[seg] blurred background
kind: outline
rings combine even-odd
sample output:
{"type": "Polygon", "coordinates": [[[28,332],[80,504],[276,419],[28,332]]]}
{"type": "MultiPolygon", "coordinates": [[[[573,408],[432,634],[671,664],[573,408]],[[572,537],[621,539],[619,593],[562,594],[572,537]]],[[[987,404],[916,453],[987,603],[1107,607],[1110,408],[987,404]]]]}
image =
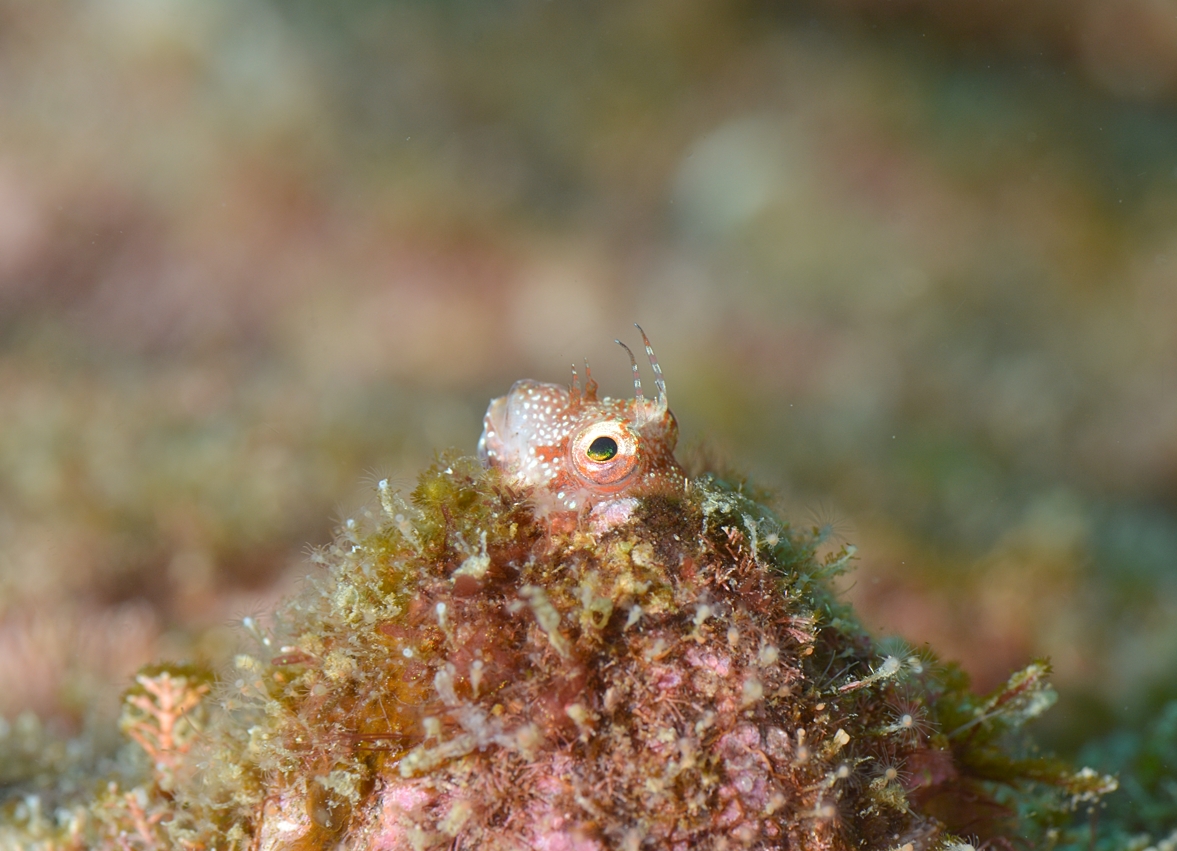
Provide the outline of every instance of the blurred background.
{"type": "Polygon", "coordinates": [[[571,361],[588,356],[606,392],[629,395],[626,358],[611,341],[642,321],[662,359],[686,454],[707,454],[776,492],[791,523],[827,527],[859,547],[861,561],[842,589],[874,630],[930,644],[988,689],[1035,656],[1050,655],[1062,700],[1040,723],[1041,740],[1066,754],[1150,722],[1177,693],[1177,4],[1171,0],[798,0],[794,2],[487,0],[104,0],[39,3],[0,1],[0,716],[72,731],[111,708],[139,664],[160,657],[221,661],[243,616],[264,611],[308,571],[304,557],[387,476],[405,488],[439,448],[473,451],[487,401],[521,377],[565,382],[571,361]]]}

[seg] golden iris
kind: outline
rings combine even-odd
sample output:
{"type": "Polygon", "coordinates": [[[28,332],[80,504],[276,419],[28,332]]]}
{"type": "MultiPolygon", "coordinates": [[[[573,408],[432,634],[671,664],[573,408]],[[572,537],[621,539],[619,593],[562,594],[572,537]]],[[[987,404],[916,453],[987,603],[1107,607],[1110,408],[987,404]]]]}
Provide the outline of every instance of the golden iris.
{"type": "Polygon", "coordinates": [[[611,460],[617,455],[618,449],[618,444],[613,438],[605,436],[601,436],[592,441],[586,451],[588,458],[597,462],[605,462],[611,460]]]}

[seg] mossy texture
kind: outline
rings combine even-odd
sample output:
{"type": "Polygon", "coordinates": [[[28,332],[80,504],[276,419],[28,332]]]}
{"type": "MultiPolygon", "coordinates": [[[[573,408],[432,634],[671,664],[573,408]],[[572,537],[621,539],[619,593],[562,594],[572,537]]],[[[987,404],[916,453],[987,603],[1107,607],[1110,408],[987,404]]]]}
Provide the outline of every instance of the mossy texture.
{"type": "Polygon", "coordinates": [[[314,557],[315,572],[265,629],[247,622],[255,641],[215,683],[198,670],[159,667],[144,671],[126,698],[123,729],[146,755],[138,777],[107,778],[89,801],[46,817],[25,800],[6,811],[0,846],[56,848],[449,849],[600,851],[607,849],[921,849],[963,846],[963,836],[1059,841],[1073,810],[1115,786],[1112,779],[1021,753],[1013,737],[1021,723],[1051,705],[1046,664],[1031,665],[990,696],[971,696],[963,675],[924,652],[876,644],[828,593],[823,579],[851,562],[852,547],[817,557],[822,533],[791,528],[739,488],[709,477],[692,480],[681,497],[647,496],[628,522],[604,534],[550,527],[500,476],[471,458],[444,458],[426,472],[408,500],[380,484],[378,508],[344,525],[335,543],[314,557]]]}

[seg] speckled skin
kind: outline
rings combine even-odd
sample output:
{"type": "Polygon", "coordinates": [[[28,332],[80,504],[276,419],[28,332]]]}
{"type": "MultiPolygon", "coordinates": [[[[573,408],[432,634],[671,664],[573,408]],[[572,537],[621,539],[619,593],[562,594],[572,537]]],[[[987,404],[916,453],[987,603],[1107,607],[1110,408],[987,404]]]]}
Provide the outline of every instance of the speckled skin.
{"type": "Polygon", "coordinates": [[[677,438],[677,423],[667,404],[664,384],[648,341],[643,334],[660,390],[654,401],[643,398],[635,364],[635,398],[631,400],[597,399],[597,384],[589,377],[582,393],[574,369],[571,387],[528,380],[516,381],[506,396],[493,399],[484,418],[484,429],[478,444],[478,455],[484,464],[502,470],[513,484],[530,492],[541,516],[587,516],[595,528],[611,528],[628,519],[641,495],[683,491],[686,479],[673,454],[677,438]],[[615,441],[617,456],[603,462],[592,460],[587,449],[601,436],[615,441]]]}

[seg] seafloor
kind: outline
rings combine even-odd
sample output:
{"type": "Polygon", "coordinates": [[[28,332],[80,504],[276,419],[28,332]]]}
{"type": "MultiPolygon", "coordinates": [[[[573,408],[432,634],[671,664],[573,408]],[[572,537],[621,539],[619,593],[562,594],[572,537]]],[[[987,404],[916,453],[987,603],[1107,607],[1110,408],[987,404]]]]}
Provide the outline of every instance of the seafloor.
{"type": "Polygon", "coordinates": [[[0,804],[7,820],[70,776],[137,776],[116,722],[139,667],[165,659],[224,672],[240,649],[243,619],[270,612],[304,580],[308,547],[326,547],[385,477],[406,493],[441,448],[472,450],[486,402],[521,377],[558,381],[586,355],[613,396],[627,387],[623,359],[607,342],[640,320],[656,341],[694,468],[744,472],[774,493],[792,529],[824,529],[820,559],[852,540],[861,558],[834,584],[873,635],[933,646],[988,694],[1036,658],[1050,657],[1059,704],[1029,725],[1044,748],[1122,778],[1093,827],[1097,849],[1144,846],[1177,830],[1177,451],[1177,147],[1177,33],[1162,0],[969,0],[583,3],[579,2],[152,0],[34,4],[0,0],[0,804]]]}

